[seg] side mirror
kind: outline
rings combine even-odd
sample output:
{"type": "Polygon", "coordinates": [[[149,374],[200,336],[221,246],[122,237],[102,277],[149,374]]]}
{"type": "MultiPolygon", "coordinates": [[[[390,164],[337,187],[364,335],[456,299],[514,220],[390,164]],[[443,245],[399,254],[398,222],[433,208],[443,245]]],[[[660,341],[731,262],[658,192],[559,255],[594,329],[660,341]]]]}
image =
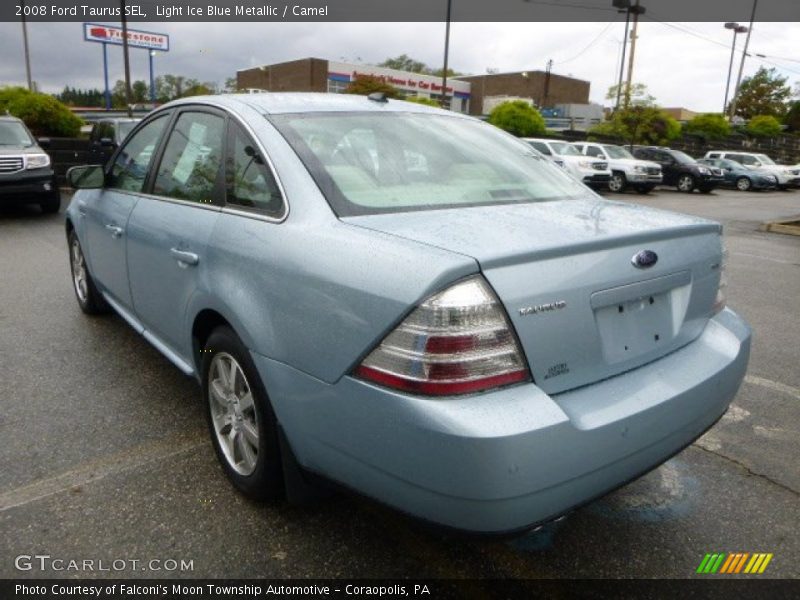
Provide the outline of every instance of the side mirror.
{"type": "Polygon", "coordinates": [[[728,172],[732,172],[733,170],[733,168],[731,167],[725,167],[725,170],[728,172]]]}
{"type": "Polygon", "coordinates": [[[44,148],[48,148],[51,144],[51,139],[47,137],[42,137],[37,139],[37,143],[40,147],[44,148]]]}
{"type": "Polygon", "coordinates": [[[101,146],[106,147],[111,147],[115,146],[114,140],[111,138],[105,137],[100,139],[100,142],[101,146]]]}
{"type": "Polygon", "coordinates": [[[105,175],[104,168],[99,165],[90,165],[88,166],[79,166],[70,168],[67,172],[66,177],[67,183],[74,189],[98,189],[103,187],[105,182],[105,175]]]}

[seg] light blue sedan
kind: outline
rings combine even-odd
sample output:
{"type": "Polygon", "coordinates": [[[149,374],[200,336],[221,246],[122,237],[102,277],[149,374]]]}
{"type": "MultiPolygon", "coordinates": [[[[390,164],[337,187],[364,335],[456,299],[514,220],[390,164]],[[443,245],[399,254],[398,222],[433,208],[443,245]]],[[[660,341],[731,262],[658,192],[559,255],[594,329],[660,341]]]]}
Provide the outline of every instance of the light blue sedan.
{"type": "Polygon", "coordinates": [[[89,315],[112,309],[201,387],[213,445],[231,483],[251,498],[301,497],[317,475],[431,522],[474,532],[515,532],[555,518],[654,468],[695,440],[724,414],[746,373],[751,333],[745,322],[725,306],[721,226],[715,222],[602,199],[518,140],[489,125],[462,115],[376,96],[265,94],[190,98],[164,105],[141,122],[105,167],[76,167],[68,177],[76,192],[66,218],[73,282],[79,305],[89,315]]]}

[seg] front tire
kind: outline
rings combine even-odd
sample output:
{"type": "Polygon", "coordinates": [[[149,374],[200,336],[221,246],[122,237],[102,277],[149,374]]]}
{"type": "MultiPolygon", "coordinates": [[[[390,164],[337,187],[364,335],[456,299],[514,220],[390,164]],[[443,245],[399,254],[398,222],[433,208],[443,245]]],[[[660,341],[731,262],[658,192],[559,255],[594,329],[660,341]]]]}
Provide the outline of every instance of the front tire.
{"type": "Polygon", "coordinates": [[[43,214],[55,214],[60,210],[61,202],[60,191],[56,187],[50,195],[39,203],[40,208],[43,214]]]}
{"type": "Polygon", "coordinates": [[[696,185],[695,179],[692,175],[684,174],[679,177],[677,184],[677,190],[681,192],[688,193],[692,192],[696,185]]]}
{"type": "Polygon", "coordinates": [[[265,389],[247,348],[229,327],[223,326],[214,330],[207,340],[202,355],[202,387],[208,426],[214,448],[223,469],[230,481],[247,497],[258,500],[275,500],[281,498],[284,492],[277,422],[265,389]]]}
{"type": "Polygon", "coordinates": [[[80,309],[86,314],[95,315],[109,312],[110,307],[96,287],[88,269],[81,245],[74,230],[69,232],[68,237],[70,264],[73,286],[80,309]]]}
{"type": "Polygon", "coordinates": [[[736,186],[737,190],[742,191],[749,191],[752,187],[752,182],[748,177],[742,176],[736,180],[736,186]]]}
{"type": "Polygon", "coordinates": [[[608,186],[609,191],[616,193],[624,192],[627,186],[627,181],[624,173],[618,172],[614,172],[611,177],[608,186]]]}

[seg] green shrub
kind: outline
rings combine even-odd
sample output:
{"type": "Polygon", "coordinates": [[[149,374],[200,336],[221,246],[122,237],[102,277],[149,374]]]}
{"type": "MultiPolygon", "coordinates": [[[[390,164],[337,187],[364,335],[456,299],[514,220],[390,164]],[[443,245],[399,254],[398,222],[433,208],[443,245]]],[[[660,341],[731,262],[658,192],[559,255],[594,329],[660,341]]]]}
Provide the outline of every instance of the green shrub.
{"type": "Polygon", "coordinates": [[[782,131],[782,127],[779,120],[775,117],[770,115],[756,115],[750,119],[746,126],[746,130],[750,135],[762,137],[773,137],[779,135],[782,131]]]}
{"type": "Polygon", "coordinates": [[[404,98],[404,100],[410,102],[433,107],[440,107],[440,103],[435,100],[431,98],[425,97],[412,96],[410,97],[404,98]]]}
{"type": "Polygon", "coordinates": [[[712,113],[708,113],[698,115],[686,123],[683,130],[688,134],[698,135],[708,139],[717,139],[727,137],[731,132],[731,127],[728,121],[722,114],[712,113]]]}
{"type": "Polygon", "coordinates": [[[76,116],[62,103],[52,96],[40,93],[32,92],[24,88],[16,87],[5,87],[0,89],[0,114],[9,113],[23,120],[35,136],[76,137],[79,133],[83,121],[76,116]]]}
{"type": "Polygon", "coordinates": [[[515,100],[502,103],[495,107],[489,115],[488,122],[518,137],[525,137],[546,134],[546,123],[538,110],[522,100],[515,100]]]}

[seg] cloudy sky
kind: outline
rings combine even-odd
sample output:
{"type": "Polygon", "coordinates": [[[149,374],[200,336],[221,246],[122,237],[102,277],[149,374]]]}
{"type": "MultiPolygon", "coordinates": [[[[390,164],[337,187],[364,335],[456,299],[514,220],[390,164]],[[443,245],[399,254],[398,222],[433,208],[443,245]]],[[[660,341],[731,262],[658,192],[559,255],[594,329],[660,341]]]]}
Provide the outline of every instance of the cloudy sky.
{"type": "MultiPolygon", "coordinates": [[[[442,64],[444,24],[432,23],[156,23],[136,24],[136,28],[170,34],[172,51],[156,58],[156,74],[172,73],[220,83],[241,68],[311,56],[371,64],[404,53],[433,66],[442,64]]],[[[553,72],[591,81],[591,100],[602,103],[607,89],[617,78],[624,23],[453,23],[451,31],[450,65],[464,73],[485,73],[487,68],[509,71],[544,69],[547,59],[554,59],[553,72]]],[[[683,106],[698,111],[719,111],[722,106],[730,51],[731,33],[720,23],[667,23],[643,22],[640,26],[634,80],[646,84],[662,106],[683,106]]],[[[58,92],[66,85],[82,88],[102,87],[102,56],[100,44],[83,42],[81,23],[29,23],[33,78],[44,92],[58,92]]],[[[774,66],[793,83],[800,82],[800,23],[757,23],[751,36],[751,54],[762,54],[768,58],[751,57],[747,61],[744,75],[751,74],[761,65],[774,66]]],[[[0,85],[23,84],[25,80],[20,24],[0,22],[0,85]]],[[[132,54],[132,78],[148,79],[147,53],[136,49],[132,54]]],[[[123,78],[121,48],[109,47],[111,81],[123,78]]],[[[739,36],[739,48],[744,44],[744,35],[739,36]]]]}

